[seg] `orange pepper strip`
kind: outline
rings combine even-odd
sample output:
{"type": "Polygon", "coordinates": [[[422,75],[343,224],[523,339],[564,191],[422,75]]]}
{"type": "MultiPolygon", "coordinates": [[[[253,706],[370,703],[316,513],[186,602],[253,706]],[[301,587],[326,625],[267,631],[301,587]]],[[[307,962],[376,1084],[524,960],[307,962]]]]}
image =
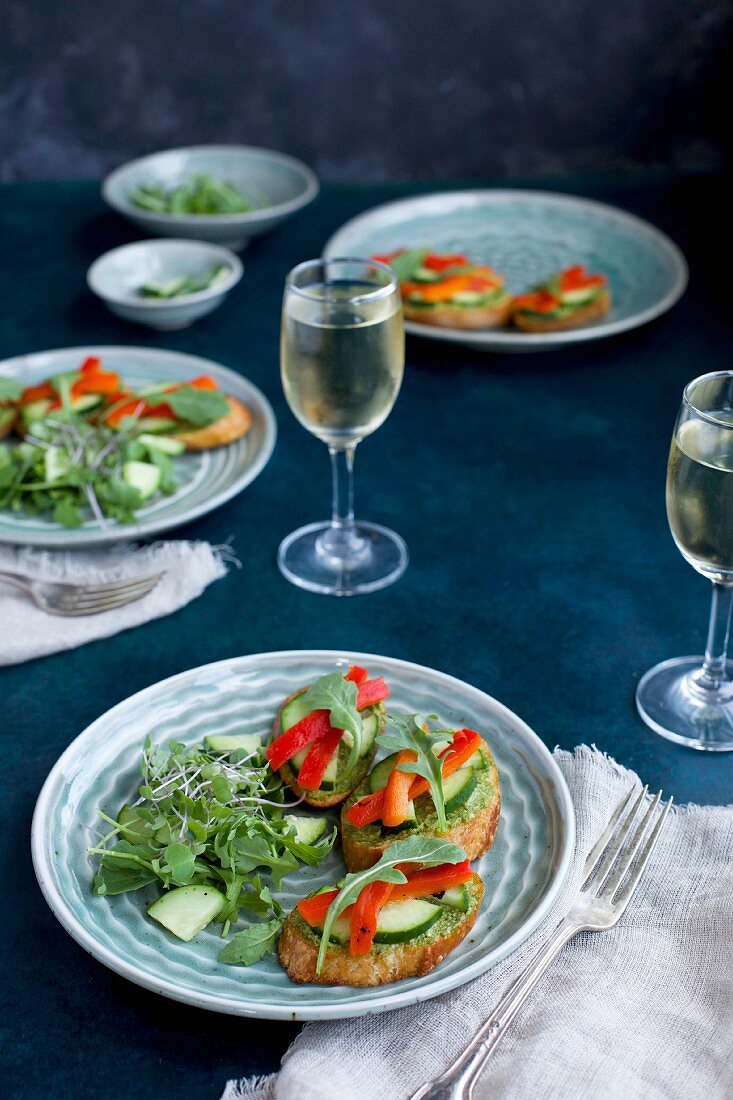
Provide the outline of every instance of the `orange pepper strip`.
{"type": "Polygon", "coordinates": [[[108,372],[96,372],[88,371],[74,383],[71,390],[72,397],[76,398],[83,394],[114,394],[118,392],[120,384],[120,378],[116,373],[108,372]]]}
{"type": "MultiPolygon", "coordinates": [[[[463,729],[456,732],[450,745],[439,756],[444,761],[442,771],[443,777],[447,777],[465,764],[479,747],[481,742],[480,735],[475,731],[463,729]]],[[[348,810],[347,816],[352,824],[357,828],[382,820],[385,800],[385,788],[361,799],[348,810]]],[[[411,800],[428,791],[431,787],[426,779],[415,776],[408,795],[411,800]]]]}
{"type": "Polygon", "coordinates": [[[50,399],[55,399],[57,395],[55,389],[51,383],[47,382],[37,385],[28,387],[24,391],[18,403],[22,406],[39,400],[50,399]]]}
{"type": "Polygon", "coordinates": [[[423,869],[408,875],[408,881],[403,884],[395,884],[390,900],[395,901],[432,895],[440,893],[452,886],[463,884],[471,879],[472,875],[469,860],[453,865],[449,864],[423,869]]]}
{"type": "Polygon", "coordinates": [[[394,827],[401,825],[408,816],[410,805],[410,790],[415,778],[414,773],[407,773],[398,770],[398,765],[417,761],[417,754],[411,750],[403,750],[398,753],[396,764],[389,776],[384,792],[384,801],[382,813],[382,821],[385,826],[394,827]]]}
{"type": "Polygon", "coordinates": [[[184,384],[192,387],[196,389],[214,391],[218,389],[218,385],[214,379],[206,375],[202,375],[184,384]]]}
{"type": "Polygon", "coordinates": [[[322,925],[325,919],[328,908],[339,892],[336,888],[325,892],[301,899],[297,904],[297,908],[300,914],[306,922],[312,925],[322,925]]]}
{"type": "Polygon", "coordinates": [[[101,369],[101,359],[96,356],[89,356],[83,362],[79,369],[83,373],[98,373],[101,369]]]}
{"type": "Polygon", "coordinates": [[[372,947],[377,927],[377,923],[380,912],[389,899],[393,889],[393,883],[377,882],[372,882],[361,891],[353,907],[351,914],[351,932],[349,948],[349,952],[352,956],[368,954],[372,947]]]}
{"type": "Polygon", "coordinates": [[[545,291],[537,291],[515,297],[513,301],[513,305],[515,309],[526,310],[537,313],[545,313],[552,312],[559,304],[559,299],[550,293],[545,291]]]}

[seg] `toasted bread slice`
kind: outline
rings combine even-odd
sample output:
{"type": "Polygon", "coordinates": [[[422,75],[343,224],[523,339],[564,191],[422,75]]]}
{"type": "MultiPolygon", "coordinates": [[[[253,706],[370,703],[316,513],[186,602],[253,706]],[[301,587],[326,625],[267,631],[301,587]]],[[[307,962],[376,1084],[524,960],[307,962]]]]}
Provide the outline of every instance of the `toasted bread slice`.
{"type": "Polygon", "coordinates": [[[463,941],[475,922],[484,892],[483,882],[476,873],[467,883],[470,907],[467,913],[445,907],[441,916],[429,930],[411,940],[395,944],[374,944],[367,955],[350,956],[348,945],[329,944],[321,974],[316,974],[316,964],[321,938],[303,919],[295,907],[284,923],[278,947],[279,960],[293,982],[328,985],[373,986],[427,974],[463,941]]]}
{"type": "Polygon", "coordinates": [[[414,307],[406,299],[403,303],[404,318],[408,320],[433,326],[471,330],[495,328],[506,323],[510,317],[512,300],[511,295],[507,294],[491,306],[465,307],[452,306],[448,303],[443,303],[435,308],[414,307]]]}
{"type": "Polygon", "coordinates": [[[416,822],[415,826],[398,830],[386,830],[377,822],[357,829],[348,819],[347,814],[352,805],[371,791],[367,782],[362,783],[347,800],[342,809],[341,826],[343,855],[346,866],[350,872],[365,869],[377,862],[387,848],[397,839],[404,839],[412,835],[441,836],[462,848],[469,860],[474,860],[486,852],[493,843],[498,825],[501,806],[500,784],[496,766],[487,744],[483,741],[480,750],[485,767],[477,773],[476,787],[465,803],[447,815],[447,832],[441,834],[430,794],[424,794],[415,800],[416,822]]]}
{"type": "Polygon", "coordinates": [[[175,433],[172,437],[184,443],[187,450],[199,451],[213,448],[231,443],[245,435],[249,430],[252,424],[252,416],[250,410],[237,399],[232,397],[227,397],[230,407],[229,413],[206,427],[175,433]]]}
{"type": "Polygon", "coordinates": [[[517,310],[512,314],[512,319],[515,326],[525,332],[538,333],[547,333],[564,331],[584,326],[607,315],[611,306],[611,292],[605,289],[592,302],[578,308],[563,318],[550,318],[544,319],[538,315],[529,315],[521,310],[517,310]]]}
{"type": "MultiPolygon", "coordinates": [[[[377,718],[377,734],[367,750],[359,760],[354,770],[344,784],[339,785],[338,778],[335,787],[329,790],[305,791],[298,785],[296,772],[290,762],[286,762],[279,770],[280,777],[299,799],[302,795],[306,803],[319,808],[326,808],[337,805],[345,800],[354,788],[362,784],[371,766],[376,750],[376,736],[385,729],[386,715],[384,705],[380,703],[365,709],[362,715],[374,714],[377,718]]],[[[282,733],[281,718],[283,708],[293,699],[307,689],[305,687],[293,693],[284,700],[274,720],[272,731],[273,740],[282,733]]],[[[339,752],[345,754],[345,749],[340,745],[339,752]]]]}

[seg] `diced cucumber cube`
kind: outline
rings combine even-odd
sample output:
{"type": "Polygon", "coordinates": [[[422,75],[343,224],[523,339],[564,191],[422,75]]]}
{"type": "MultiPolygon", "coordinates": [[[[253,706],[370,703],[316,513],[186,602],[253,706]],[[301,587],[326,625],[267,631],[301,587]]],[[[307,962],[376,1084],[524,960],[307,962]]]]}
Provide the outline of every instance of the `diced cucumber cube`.
{"type": "Polygon", "coordinates": [[[161,471],[155,464],[131,460],[122,465],[122,477],[125,482],[139,491],[142,500],[146,500],[158,490],[161,479],[161,471]]]}
{"type": "Polygon", "coordinates": [[[61,448],[53,446],[48,446],[44,452],[44,459],[45,475],[46,481],[52,482],[60,479],[64,477],[70,468],[70,461],[66,452],[61,448]]]}

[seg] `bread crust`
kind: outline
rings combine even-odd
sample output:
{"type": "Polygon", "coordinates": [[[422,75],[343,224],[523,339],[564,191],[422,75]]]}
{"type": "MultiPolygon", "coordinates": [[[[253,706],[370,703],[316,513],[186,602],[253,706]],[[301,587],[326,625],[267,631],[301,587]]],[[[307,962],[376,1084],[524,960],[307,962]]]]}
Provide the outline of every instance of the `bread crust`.
{"type": "Polygon", "coordinates": [[[184,443],[187,450],[199,451],[213,448],[231,443],[245,435],[252,426],[252,416],[250,410],[237,399],[232,397],[226,397],[230,407],[230,412],[213,423],[205,427],[173,434],[172,437],[184,443]]]}
{"type": "MultiPolygon", "coordinates": [[[[288,761],[278,770],[283,781],[298,798],[303,797],[306,803],[317,808],[328,808],[342,803],[361,782],[371,766],[377,747],[375,743],[369,757],[364,757],[364,766],[355,770],[353,784],[350,788],[343,791],[310,791],[306,792],[298,785],[296,774],[288,761]]],[[[281,734],[281,716],[283,708],[303,691],[307,690],[307,686],[291,693],[282,703],[273,722],[272,733],[273,739],[281,734]]]]}
{"type": "MultiPolygon", "coordinates": [[[[467,821],[460,822],[443,834],[436,831],[417,832],[418,836],[441,836],[464,849],[467,858],[472,861],[484,854],[493,844],[498,826],[501,807],[501,797],[498,773],[493,758],[489,766],[492,771],[491,779],[496,792],[496,797],[467,821]]],[[[358,838],[358,830],[343,828],[343,817],[346,811],[342,810],[341,836],[343,855],[347,870],[351,872],[365,869],[375,864],[390,845],[401,836],[398,832],[391,837],[384,837],[379,844],[363,843],[358,838]]]]}
{"type": "Polygon", "coordinates": [[[417,307],[411,307],[407,300],[403,301],[403,308],[405,319],[433,326],[471,330],[495,328],[504,324],[509,320],[512,303],[512,297],[508,294],[497,303],[491,306],[475,307],[452,307],[447,303],[435,309],[428,309],[417,307]]]}
{"type": "Polygon", "coordinates": [[[479,899],[470,912],[446,935],[432,942],[392,944],[388,950],[373,951],[363,956],[349,956],[348,947],[335,945],[329,947],[321,973],[316,975],[316,964],[319,948],[318,943],[306,937],[299,928],[295,910],[290,913],[284,924],[278,947],[278,956],[290,979],[298,983],[314,983],[324,985],[375,986],[429,973],[466,937],[476,920],[484,890],[482,879],[474,872],[472,880],[479,899]]]}
{"type": "Polygon", "coordinates": [[[575,311],[566,318],[542,320],[534,317],[528,318],[519,310],[515,311],[512,316],[513,324],[522,331],[533,333],[545,333],[565,331],[586,325],[590,322],[602,318],[609,312],[611,305],[611,292],[606,290],[601,293],[594,301],[575,311]]]}

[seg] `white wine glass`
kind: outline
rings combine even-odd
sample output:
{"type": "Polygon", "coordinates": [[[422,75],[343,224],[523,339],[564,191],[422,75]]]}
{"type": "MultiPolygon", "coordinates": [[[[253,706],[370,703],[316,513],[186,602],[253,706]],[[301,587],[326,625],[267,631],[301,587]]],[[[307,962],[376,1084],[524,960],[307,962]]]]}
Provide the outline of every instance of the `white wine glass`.
{"type": "Polygon", "coordinates": [[[377,524],[355,521],[353,502],[353,467],[356,445],[384,422],[396,400],[404,371],[404,327],[400,294],[395,274],[389,266],[373,261],[346,258],[308,261],[295,267],[287,277],[283,305],[281,337],[281,369],[283,389],[291,410],[304,427],[328,445],[332,470],[332,520],[310,524],[290,534],[280,545],[277,562],[286,579],[303,588],[324,594],[345,595],[371,592],[391,584],[404,572],[409,557],[402,537],[377,524]]]}
{"type": "Polygon", "coordinates": [[[666,501],[668,518],[675,543],[685,559],[714,585],[705,656],[667,659],[647,672],[638,685],[636,699],[640,715],[654,731],[670,739],[696,749],[716,751],[733,750],[733,663],[727,656],[733,594],[733,370],[706,374],[690,382],[685,389],[672,440],[667,470],[666,501]]]}

